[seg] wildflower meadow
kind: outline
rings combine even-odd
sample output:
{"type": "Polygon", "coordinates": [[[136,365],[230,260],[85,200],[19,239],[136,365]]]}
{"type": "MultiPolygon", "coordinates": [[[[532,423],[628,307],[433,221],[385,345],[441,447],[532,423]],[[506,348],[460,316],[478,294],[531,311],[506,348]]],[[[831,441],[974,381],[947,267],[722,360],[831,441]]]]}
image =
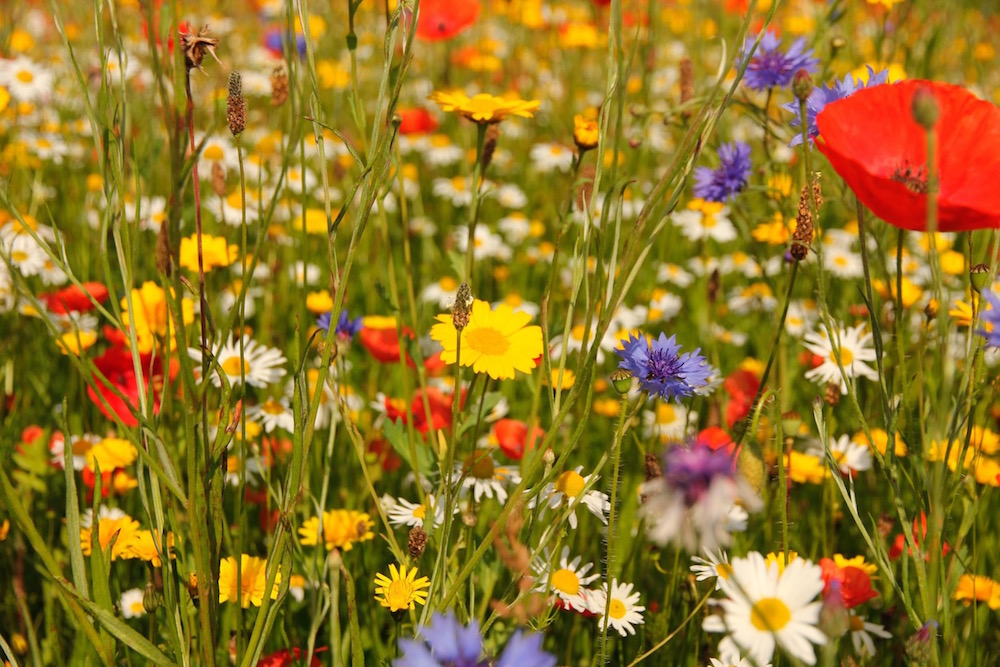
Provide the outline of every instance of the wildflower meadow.
{"type": "Polygon", "coordinates": [[[3,0],[0,7],[0,653],[4,667],[64,665],[518,667],[671,665],[724,667],[1000,664],[1000,58],[1000,3],[977,0],[3,0]]]}

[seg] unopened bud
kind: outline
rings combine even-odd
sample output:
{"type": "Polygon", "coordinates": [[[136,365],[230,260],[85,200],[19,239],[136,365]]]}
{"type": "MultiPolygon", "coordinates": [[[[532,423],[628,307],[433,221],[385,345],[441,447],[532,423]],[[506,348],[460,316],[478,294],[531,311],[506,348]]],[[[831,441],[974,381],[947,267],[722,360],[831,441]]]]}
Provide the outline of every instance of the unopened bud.
{"type": "Polygon", "coordinates": [[[831,38],[830,43],[830,47],[833,54],[834,54],[844,48],[847,44],[846,39],[843,37],[838,35],[831,38]]]}
{"type": "Polygon", "coordinates": [[[973,288],[978,293],[989,286],[991,270],[989,266],[985,264],[978,264],[970,269],[970,281],[973,288]]]}
{"type": "Polygon", "coordinates": [[[632,374],[629,370],[618,368],[611,374],[610,379],[615,389],[618,393],[623,395],[628,393],[632,386],[632,374]]]}
{"type": "Polygon", "coordinates": [[[462,513],[462,521],[464,525],[471,528],[476,526],[477,522],[477,518],[475,514],[469,511],[467,511],[462,513]]]}
{"type": "Polygon", "coordinates": [[[793,94],[799,102],[804,102],[808,99],[812,92],[814,87],[811,76],[807,70],[800,69],[794,73],[791,85],[791,89],[793,94]]]}
{"type": "Polygon", "coordinates": [[[940,108],[938,103],[930,89],[926,87],[921,87],[916,90],[912,99],[911,109],[914,120],[926,130],[932,130],[940,116],[940,108]]]}
{"type": "Polygon", "coordinates": [[[146,584],[146,586],[144,591],[142,604],[145,612],[151,614],[155,612],[159,605],[158,595],[152,582],[146,584]]]}

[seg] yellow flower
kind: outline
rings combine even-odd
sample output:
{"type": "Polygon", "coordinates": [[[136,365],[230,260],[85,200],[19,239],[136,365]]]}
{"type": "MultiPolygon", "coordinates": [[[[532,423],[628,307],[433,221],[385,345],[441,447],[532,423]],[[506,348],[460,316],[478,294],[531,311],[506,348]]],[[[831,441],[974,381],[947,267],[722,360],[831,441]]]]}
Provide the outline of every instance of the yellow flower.
{"type": "Polygon", "coordinates": [[[784,573],[785,566],[798,558],[798,552],[791,550],[787,553],[788,559],[786,563],[784,552],[775,553],[773,552],[768,553],[765,560],[768,567],[773,563],[777,564],[779,574],[784,573]]]}
{"type": "Polygon", "coordinates": [[[331,60],[319,60],[316,64],[316,71],[319,82],[321,88],[328,89],[342,90],[348,88],[351,80],[350,73],[347,68],[331,60]]]}
{"type": "Polygon", "coordinates": [[[838,553],[836,553],[833,559],[838,568],[843,569],[847,567],[852,567],[863,571],[869,575],[875,575],[879,569],[877,565],[866,562],[863,555],[859,555],[849,559],[838,553]]]}
{"type": "Polygon", "coordinates": [[[319,315],[331,311],[334,305],[333,300],[328,290],[321,290],[308,293],[306,299],[306,307],[312,314],[319,315]]]}
{"type": "MultiPolygon", "coordinates": [[[[135,558],[149,563],[155,567],[161,567],[162,563],[161,556],[162,548],[158,549],[158,542],[154,537],[154,533],[149,530],[143,530],[138,532],[134,541],[131,545],[129,551],[129,558],[135,558]]],[[[166,542],[171,559],[175,557],[173,553],[174,540],[174,536],[171,531],[167,536],[166,542]]]]}
{"type": "MultiPolygon", "coordinates": [[[[369,540],[374,537],[372,530],[374,523],[367,514],[353,510],[340,509],[323,512],[322,519],[322,539],[327,550],[338,549],[345,551],[352,550],[354,542],[361,542],[369,540]]],[[[316,546],[319,542],[319,517],[313,517],[305,521],[299,530],[301,544],[308,546],[316,546]]]]}
{"type": "MultiPolygon", "coordinates": [[[[139,523],[128,515],[123,514],[118,517],[99,518],[98,523],[98,539],[101,550],[106,550],[111,541],[115,539],[111,554],[112,561],[118,558],[127,559],[132,558],[131,551],[139,533],[139,523]]],[[[81,528],[80,535],[82,553],[87,556],[91,555],[92,528],[81,528]]]]}
{"type": "MultiPolygon", "coordinates": [[[[208,272],[216,268],[228,266],[235,262],[239,254],[239,247],[235,244],[227,244],[226,238],[202,234],[202,251],[204,271],[208,272]]],[[[180,263],[183,268],[194,272],[198,272],[198,251],[197,234],[183,238],[180,245],[180,263]]]]}
{"type": "Polygon", "coordinates": [[[599,123],[594,119],[588,119],[578,114],[574,116],[574,140],[581,152],[592,149],[597,147],[599,142],[599,123]]]}
{"type": "MultiPolygon", "coordinates": [[[[871,444],[863,431],[858,431],[852,438],[852,442],[872,446],[880,452],[884,456],[886,455],[888,440],[888,433],[882,429],[876,428],[870,430],[873,442],[871,444]]],[[[898,433],[895,434],[894,450],[896,457],[906,456],[908,452],[907,446],[898,433]]]]}
{"type": "MultiPolygon", "coordinates": [[[[237,602],[244,608],[248,608],[251,603],[255,606],[260,606],[263,600],[267,581],[267,560],[242,554],[240,566],[240,582],[241,586],[237,586],[237,564],[235,558],[229,557],[222,560],[220,564],[219,583],[219,602],[223,603],[228,601],[237,602]]],[[[271,599],[277,599],[281,575],[279,570],[276,577],[271,593],[271,599]]]]}
{"type": "Polygon", "coordinates": [[[590,23],[572,22],[563,25],[560,31],[560,44],[562,48],[594,48],[599,46],[605,41],[605,37],[600,33],[596,25],[590,23]]]}
{"type": "Polygon", "coordinates": [[[791,235],[788,226],[784,220],[783,215],[779,212],[774,214],[770,222],[764,222],[757,225],[752,231],[752,235],[755,240],[769,245],[782,246],[786,244],[789,240],[791,235]]]}
{"type": "Polygon", "coordinates": [[[9,93],[6,88],[0,85],[0,112],[5,111],[9,103],[11,98],[9,93]]]}
{"type": "MultiPolygon", "coordinates": [[[[538,325],[526,326],[531,319],[530,315],[524,312],[515,312],[509,305],[500,304],[494,312],[487,301],[475,300],[472,306],[470,320],[461,333],[461,366],[472,366],[475,373],[487,373],[492,379],[506,379],[515,377],[515,371],[529,372],[536,367],[534,360],[543,353],[542,331],[538,325]]],[[[432,339],[441,343],[444,350],[441,357],[445,364],[455,363],[458,355],[458,333],[453,324],[451,315],[437,315],[437,323],[431,328],[430,335],[432,339]]]]}
{"type": "MultiPolygon", "coordinates": [[[[132,306],[135,310],[134,316],[129,310],[128,299],[121,299],[122,319],[126,327],[134,327],[139,351],[145,355],[152,351],[156,337],[169,337],[171,349],[174,349],[176,342],[171,334],[173,322],[173,317],[168,315],[169,310],[164,290],[154,282],[146,281],[139,290],[133,289],[131,293],[132,306]]],[[[194,319],[193,301],[183,298],[181,306],[184,324],[191,324],[194,319]]]]}
{"type": "Polygon", "coordinates": [[[10,524],[8,519],[4,519],[0,524],[0,542],[6,541],[8,534],[9,534],[10,524]]]}
{"type": "Polygon", "coordinates": [[[390,577],[380,573],[376,574],[374,582],[376,586],[375,594],[375,600],[392,612],[406,609],[415,610],[415,603],[423,605],[426,603],[427,593],[424,589],[428,588],[430,584],[428,577],[415,578],[418,571],[415,567],[407,572],[406,565],[400,565],[398,569],[395,565],[390,564],[390,577]]]}
{"type": "Polygon", "coordinates": [[[57,345],[63,355],[71,355],[78,356],[84,351],[88,349],[96,343],[97,335],[95,331],[71,331],[63,334],[55,340],[57,345]]]}
{"type": "Polygon", "coordinates": [[[789,477],[796,483],[807,483],[820,484],[829,474],[829,470],[818,457],[792,450],[786,458],[786,466],[789,477]]]}
{"type": "Polygon", "coordinates": [[[989,577],[965,574],[961,576],[952,598],[958,601],[962,601],[967,605],[971,605],[973,601],[984,602],[993,610],[1000,609],[1000,584],[989,577]]]}
{"type": "Polygon", "coordinates": [[[101,472],[109,472],[117,468],[123,468],[134,462],[137,456],[137,451],[134,445],[126,440],[115,438],[105,438],[88,450],[85,456],[87,467],[95,473],[98,467],[101,472]]]}
{"type": "Polygon", "coordinates": [[[531,118],[541,105],[539,100],[522,100],[518,98],[505,98],[483,93],[476,94],[471,98],[461,91],[457,90],[452,92],[437,91],[431,94],[429,98],[440,106],[443,111],[450,112],[455,112],[472,121],[483,124],[499,123],[508,115],[531,118]]]}

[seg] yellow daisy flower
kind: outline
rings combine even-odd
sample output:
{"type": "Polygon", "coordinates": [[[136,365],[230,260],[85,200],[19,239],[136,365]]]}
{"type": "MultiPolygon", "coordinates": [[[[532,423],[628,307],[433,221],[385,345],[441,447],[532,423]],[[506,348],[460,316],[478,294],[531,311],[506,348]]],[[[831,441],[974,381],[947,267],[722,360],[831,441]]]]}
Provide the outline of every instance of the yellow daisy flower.
{"type": "MultiPolygon", "coordinates": [[[[527,313],[514,311],[509,305],[501,304],[494,311],[486,301],[475,300],[472,306],[470,320],[462,331],[461,346],[461,365],[467,367],[472,366],[475,373],[487,373],[492,379],[507,379],[515,377],[515,371],[529,372],[536,367],[535,361],[543,352],[542,330],[538,325],[526,326],[532,317],[527,313]]],[[[441,343],[444,350],[441,357],[445,364],[455,363],[458,355],[458,333],[453,324],[451,315],[442,314],[437,316],[438,323],[431,328],[430,335],[432,339],[441,343]]]]}
{"type": "Polygon", "coordinates": [[[450,92],[438,91],[431,94],[429,99],[437,103],[443,111],[457,113],[468,119],[481,124],[490,124],[499,122],[509,115],[531,118],[541,105],[539,100],[522,100],[516,97],[510,98],[499,97],[490,94],[480,93],[470,97],[460,90],[450,92]]]}
{"type": "MultiPolygon", "coordinates": [[[[267,576],[267,560],[242,554],[240,566],[240,582],[241,586],[237,586],[237,564],[235,558],[229,557],[223,559],[220,564],[219,582],[219,602],[223,603],[228,601],[237,602],[244,608],[248,608],[251,603],[255,606],[260,606],[264,598],[267,576]]],[[[278,595],[278,587],[281,575],[279,570],[271,594],[271,599],[276,599],[278,595]]]]}
{"type": "MultiPolygon", "coordinates": [[[[239,247],[235,244],[227,244],[226,238],[202,234],[202,251],[204,271],[208,272],[216,268],[229,266],[236,261],[239,254],[239,247]]],[[[181,240],[180,249],[180,263],[183,268],[194,272],[198,272],[198,250],[197,235],[192,235],[181,240]]]]}
{"type": "MultiPolygon", "coordinates": [[[[351,550],[355,542],[361,542],[373,539],[374,535],[372,531],[374,524],[368,514],[352,510],[339,509],[325,512],[322,516],[322,540],[327,550],[338,549],[345,551],[351,550]]],[[[314,546],[319,543],[320,517],[313,517],[306,521],[299,529],[300,541],[302,545],[314,546]]]]}
{"type": "Polygon", "coordinates": [[[598,147],[599,142],[599,125],[596,119],[588,119],[578,114],[574,116],[574,140],[581,152],[598,147]]]}
{"type": "Polygon", "coordinates": [[[985,576],[964,574],[960,578],[958,584],[952,596],[955,600],[971,605],[974,600],[986,604],[993,610],[1000,609],[1000,584],[990,578],[985,576]]]}
{"type": "Polygon", "coordinates": [[[374,582],[376,586],[375,600],[392,612],[408,609],[415,610],[415,603],[422,605],[426,603],[427,593],[424,589],[428,588],[430,584],[428,577],[415,578],[418,570],[415,566],[408,572],[405,565],[400,565],[398,569],[395,565],[390,564],[390,577],[380,573],[376,574],[374,582]]]}

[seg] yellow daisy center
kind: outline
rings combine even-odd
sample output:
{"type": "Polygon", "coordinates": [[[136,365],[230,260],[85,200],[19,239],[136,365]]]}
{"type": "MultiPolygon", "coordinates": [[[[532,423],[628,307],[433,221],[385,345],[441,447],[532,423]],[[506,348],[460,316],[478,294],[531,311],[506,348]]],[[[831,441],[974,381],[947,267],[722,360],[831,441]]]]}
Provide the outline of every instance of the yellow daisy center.
{"type": "Polygon", "coordinates": [[[221,160],[224,156],[222,148],[218,145],[213,144],[206,147],[203,152],[203,156],[207,159],[213,161],[221,160]]]}
{"type": "Polygon", "coordinates": [[[19,70],[16,75],[18,80],[23,83],[31,83],[34,79],[33,73],[29,70],[19,70]]]}
{"type": "Polygon", "coordinates": [[[702,226],[707,229],[713,228],[717,223],[717,221],[713,215],[706,214],[702,221],[702,226]]]}
{"type": "Polygon", "coordinates": [[[850,618],[850,628],[852,632],[860,631],[864,629],[864,623],[863,619],[857,616],[853,615],[850,618]]]}
{"type": "Polygon", "coordinates": [[[395,579],[386,587],[385,598],[391,609],[404,609],[408,607],[415,591],[413,583],[405,579],[395,579]]]}
{"type": "Polygon", "coordinates": [[[787,605],[779,598],[770,597],[761,599],[755,602],[751,610],[751,621],[754,627],[763,632],[778,632],[791,621],[791,613],[787,605]]]}
{"type": "Polygon", "coordinates": [[[580,589],[580,582],[578,577],[572,570],[566,569],[559,569],[554,572],[550,581],[552,588],[567,595],[577,595],[580,589]]]}
{"type": "Polygon", "coordinates": [[[481,454],[474,454],[467,459],[466,464],[466,468],[471,476],[478,479],[493,479],[495,471],[495,466],[491,456],[481,454]]]}
{"type": "Polygon", "coordinates": [[[608,609],[608,617],[615,619],[620,619],[624,617],[626,613],[625,605],[619,599],[612,599],[608,609]]]}
{"type": "MultiPolygon", "coordinates": [[[[275,415],[281,415],[284,411],[284,407],[276,401],[268,400],[262,406],[262,411],[268,414],[275,415]]],[[[239,370],[237,362],[237,373],[239,370]]]]}
{"type": "MultiPolygon", "coordinates": [[[[853,361],[854,357],[850,350],[846,349],[842,349],[838,352],[840,352],[841,363],[845,366],[849,366],[853,361]]],[[[831,351],[830,359],[833,363],[837,363],[835,354],[831,351]]]]}
{"type": "Polygon", "coordinates": [[[426,515],[427,509],[425,505],[421,505],[414,509],[412,513],[413,517],[421,520],[425,519],[426,515]]]}
{"type": "Polygon", "coordinates": [[[716,572],[718,577],[723,580],[728,580],[732,572],[731,566],[727,563],[721,563],[716,566],[716,572]]]}
{"type": "Polygon", "coordinates": [[[499,331],[490,327],[480,327],[470,331],[467,335],[467,343],[471,349],[484,355],[493,356],[499,356],[505,354],[510,346],[509,340],[499,331]]]}
{"type": "Polygon", "coordinates": [[[583,477],[574,471],[566,471],[560,475],[555,484],[555,490],[564,494],[569,498],[576,498],[583,490],[585,485],[585,481],[583,477]]]}
{"type": "Polygon", "coordinates": [[[221,363],[221,367],[226,374],[232,376],[236,376],[240,374],[241,370],[247,375],[250,371],[250,364],[244,360],[241,368],[241,359],[237,356],[232,356],[221,363]]]}

